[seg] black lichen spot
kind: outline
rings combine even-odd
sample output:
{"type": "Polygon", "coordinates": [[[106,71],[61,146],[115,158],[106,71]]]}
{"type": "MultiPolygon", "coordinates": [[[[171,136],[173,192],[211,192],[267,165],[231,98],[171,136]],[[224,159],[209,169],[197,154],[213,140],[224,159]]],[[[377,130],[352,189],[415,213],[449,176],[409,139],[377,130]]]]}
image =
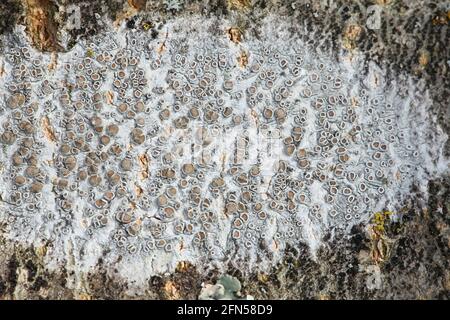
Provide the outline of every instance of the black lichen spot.
{"type": "Polygon", "coordinates": [[[28,260],[25,266],[26,266],[27,270],[28,268],[29,281],[33,281],[37,274],[37,268],[35,264],[30,260],[28,260]]]}
{"type": "Polygon", "coordinates": [[[48,282],[43,278],[40,276],[38,276],[34,282],[31,288],[32,290],[37,291],[41,289],[42,287],[46,287],[48,286],[48,282]]]}
{"type": "Polygon", "coordinates": [[[351,232],[351,237],[350,241],[352,248],[356,251],[354,252],[358,252],[361,250],[366,248],[365,239],[363,232],[359,226],[357,225],[356,225],[352,227],[351,232]]]}
{"type": "Polygon", "coordinates": [[[11,32],[16,24],[20,17],[23,12],[23,8],[22,3],[18,0],[2,0],[0,3],[0,34],[3,34],[7,32],[11,32]]]}
{"type": "Polygon", "coordinates": [[[9,283],[9,287],[11,294],[13,291],[17,284],[17,269],[19,266],[19,264],[17,260],[16,255],[12,255],[10,260],[8,264],[8,268],[7,283],[9,283]]]}
{"type": "Polygon", "coordinates": [[[133,19],[131,19],[127,21],[126,26],[126,27],[130,29],[134,29],[135,27],[135,20],[133,19]]]}
{"type": "Polygon", "coordinates": [[[6,285],[4,281],[0,280],[0,298],[1,300],[3,296],[6,292],[6,288],[7,289],[6,285]]]}
{"type": "Polygon", "coordinates": [[[158,31],[154,29],[152,29],[151,32],[151,37],[152,39],[156,39],[158,35],[158,31]]]}

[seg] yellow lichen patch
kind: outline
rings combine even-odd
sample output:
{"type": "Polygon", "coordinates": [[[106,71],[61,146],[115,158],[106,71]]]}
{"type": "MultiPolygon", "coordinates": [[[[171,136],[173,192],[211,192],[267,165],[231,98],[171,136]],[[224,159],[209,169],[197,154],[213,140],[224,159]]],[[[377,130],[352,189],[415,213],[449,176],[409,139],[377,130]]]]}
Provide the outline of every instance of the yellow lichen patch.
{"type": "Polygon", "coordinates": [[[165,283],[164,290],[166,297],[170,300],[176,300],[180,299],[180,295],[178,290],[175,285],[175,283],[169,280],[165,283]]]}
{"type": "Polygon", "coordinates": [[[390,218],[393,212],[389,211],[375,213],[369,230],[371,239],[371,246],[370,255],[372,259],[375,263],[380,263],[386,261],[389,255],[392,246],[391,245],[393,241],[385,235],[385,224],[390,218]]]}
{"type": "Polygon", "coordinates": [[[245,10],[250,8],[251,6],[251,1],[249,0],[227,0],[227,5],[229,9],[236,10],[245,10]]]}
{"type": "Polygon", "coordinates": [[[239,28],[233,27],[231,29],[230,27],[227,31],[228,36],[231,41],[236,44],[240,43],[242,39],[242,32],[239,28]]]}
{"type": "Polygon", "coordinates": [[[393,213],[390,211],[386,211],[382,212],[379,212],[375,213],[373,218],[372,220],[373,226],[375,231],[382,233],[384,233],[385,229],[385,224],[390,217],[393,213]]]}
{"type": "Polygon", "coordinates": [[[45,137],[50,141],[52,142],[56,142],[57,139],[52,126],[51,126],[49,118],[46,116],[45,115],[42,119],[41,124],[42,129],[45,137]]]}
{"type": "Polygon", "coordinates": [[[248,64],[248,55],[245,51],[241,51],[240,55],[238,57],[238,63],[241,68],[245,68],[248,64]]]}
{"type": "Polygon", "coordinates": [[[57,43],[57,26],[53,18],[53,12],[54,10],[52,2],[48,0],[25,0],[26,15],[25,17],[26,29],[34,46],[43,51],[59,51],[63,48],[57,43]]]}
{"type": "Polygon", "coordinates": [[[90,58],[93,58],[95,54],[93,50],[89,48],[86,52],[86,56],[90,58]]]}
{"type": "Polygon", "coordinates": [[[143,154],[138,156],[138,161],[141,168],[139,175],[139,176],[141,180],[147,179],[149,175],[148,172],[148,166],[149,162],[148,158],[146,154],[143,154]]]}
{"type": "Polygon", "coordinates": [[[142,28],[146,31],[150,30],[152,28],[152,24],[149,22],[145,22],[142,24],[142,28]]]}

